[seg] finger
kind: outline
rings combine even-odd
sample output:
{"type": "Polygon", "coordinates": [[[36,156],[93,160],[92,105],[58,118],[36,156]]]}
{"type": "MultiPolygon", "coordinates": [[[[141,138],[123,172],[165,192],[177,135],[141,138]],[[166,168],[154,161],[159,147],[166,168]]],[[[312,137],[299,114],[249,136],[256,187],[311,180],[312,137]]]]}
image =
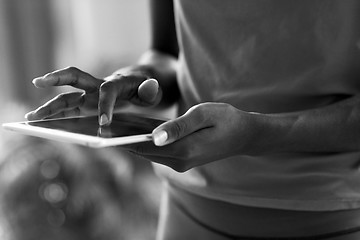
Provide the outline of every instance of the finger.
{"type": "Polygon", "coordinates": [[[169,167],[178,172],[182,173],[192,168],[193,166],[194,165],[188,162],[184,162],[184,160],[175,158],[163,157],[144,156],[143,158],[144,158],[152,162],[158,163],[169,167]]]}
{"type": "Polygon", "coordinates": [[[112,137],[113,135],[113,131],[112,133],[111,127],[99,127],[97,132],[98,136],[106,138],[112,137]]]}
{"type": "Polygon", "coordinates": [[[185,114],[180,117],[170,121],[166,122],[154,129],[152,134],[153,138],[153,141],[156,146],[164,146],[184,137],[201,129],[206,128],[213,126],[212,120],[208,116],[206,107],[201,105],[197,105],[197,106],[190,108],[185,114]]]}
{"type": "Polygon", "coordinates": [[[129,100],[137,96],[138,87],[141,81],[136,78],[132,77],[125,77],[120,75],[116,77],[118,77],[105,82],[101,84],[99,91],[99,125],[102,126],[111,124],[114,107],[117,100],[129,100]]]}
{"type": "Polygon", "coordinates": [[[139,155],[138,153],[134,152],[129,152],[142,159],[153,162],[153,163],[157,163],[162,165],[167,166],[178,172],[184,172],[190,168],[185,168],[183,161],[175,158],[164,157],[160,157],[156,156],[157,157],[151,156],[147,156],[139,155]]]}
{"type": "Polygon", "coordinates": [[[98,106],[99,110],[99,125],[102,126],[108,125],[111,123],[112,119],[113,112],[117,97],[118,94],[117,85],[115,81],[108,81],[103,83],[100,87],[99,94],[99,102],[98,106]]]}
{"type": "Polygon", "coordinates": [[[25,115],[25,117],[29,120],[37,120],[47,118],[67,110],[73,109],[82,105],[84,93],[80,92],[70,92],[72,93],[67,93],[61,94],[50,100],[35,110],[25,115]]]}
{"type": "Polygon", "coordinates": [[[178,143],[176,143],[166,146],[161,147],[155,146],[153,142],[149,141],[148,142],[144,142],[129,144],[122,146],[123,147],[129,151],[137,154],[140,155],[148,157],[148,156],[157,157],[164,157],[169,158],[175,156],[173,155],[178,156],[177,152],[179,148],[175,148],[180,146],[173,146],[177,144],[178,143]]]}
{"type": "Polygon", "coordinates": [[[182,154],[179,154],[180,149],[179,146],[173,148],[171,147],[179,142],[177,142],[168,146],[161,147],[157,147],[152,144],[154,143],[149,143],[138,143],[130,145],[126,145],[125,148],[130,152],[135,155],[160,164],[168,166],[177,171],[182,172],[187,170],[194,165],[189,161],[186,160],[189,158],[184,158],[182,154]]]}
{"type": "Polygon", "coordinates": [[[73,117],[77,117],[81,115],[81,111],[79,107],[75,107],[75,108],[68,110],[63,111],[54,115],[53,115],[50,117],[48,117],[52,119],[59,118],[64,118],[73,117]]]}
{"type": "Polygon", "coordinates": [[[140,102],[145,103],[142,105],[153,105],[159,102],[161,98],[162,92],[157,80],[152,78],[153,79],[148,79],[141,83],[139,87],[138,86],[138,90],[137,94],[140,101],[140,102]]]}
{"type": "Polygon", "coordinates": [[[35,78],[32,83],[37,87],[42,88],[50,86],[60,86],[69,85],[90,92],[98,91],[97,90],[103,81],[103,80],[98,79],[89,74],[78,69],[74,67],[69,67],[64,69],[58,70],[47,74],[41,77],[35,78]]]}

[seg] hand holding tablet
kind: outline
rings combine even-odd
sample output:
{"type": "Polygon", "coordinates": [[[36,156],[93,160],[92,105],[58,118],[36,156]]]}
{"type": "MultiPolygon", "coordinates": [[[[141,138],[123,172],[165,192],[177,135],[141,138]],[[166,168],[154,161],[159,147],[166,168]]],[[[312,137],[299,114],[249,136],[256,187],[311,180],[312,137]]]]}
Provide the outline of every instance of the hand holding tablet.
{"type": "Polygon", "coordinates": [[[44,88],[56,86],[71,86],[81,90],[67,93],[63,93],[58,95],[33,111],[25,115],[28,120],[39,120],[47,118],[59,118],[81,116],[86,116],[98,114],[100,125],[107,125],[111,123],[114,110],[119,109],[127,102],[140,106],[153,106],[158,104],[162,97],[162,90],[156,80],[147,76],[141,69],[129,69],[125,68],[120,70],[114,74],[102,79],[97,78],[74,67],[67,68],[55,71],[34,79],[33,84],[39,88],[44,88]]]}

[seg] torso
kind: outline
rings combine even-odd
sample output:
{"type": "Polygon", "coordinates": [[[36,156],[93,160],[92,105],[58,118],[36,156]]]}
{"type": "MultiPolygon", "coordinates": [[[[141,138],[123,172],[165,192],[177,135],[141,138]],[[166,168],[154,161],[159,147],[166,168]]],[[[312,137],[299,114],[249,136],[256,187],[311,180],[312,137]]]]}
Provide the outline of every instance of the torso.
{"type": "MultiPolygon", "coordinates": [[[[303,110],[325,106],[345,97],[360,93],[360,0],[270,0],[264,1],[242,0],[175,0],[177,27],[180,46],[179,70],[178,77],[183,99],[180,109],[180,114],[193,105],[209,101],[229,103],[242,110],[266,113],[273,113],[303,110]]],[[[358,171],[360,152],[341,154],[293,154],[256,157],[236,156],[193,169],[183,174],[176,173],[169,169],[160,169],[161,174],[175,184],[197,194],[210,198],[248,206],[315,211],[356,208],[360,207],[360,175],[358,171]]]]}

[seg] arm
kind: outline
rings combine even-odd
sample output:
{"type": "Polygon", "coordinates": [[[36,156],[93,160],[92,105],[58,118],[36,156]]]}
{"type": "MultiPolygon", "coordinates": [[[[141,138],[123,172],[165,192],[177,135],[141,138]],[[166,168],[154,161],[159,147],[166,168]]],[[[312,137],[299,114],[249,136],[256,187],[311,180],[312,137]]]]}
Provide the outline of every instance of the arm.
{"type": "Polygon", "coordinates": [[[337,152],[360,151],[360,96],[355,96],[322,108],[321,108],[294,113],[265,115],[263,119],[265,126],[256,140],[258,150],[253,152],[263,153],[286,152],[337,152]]]}
{"type": "Polygon", "coordinates": [[[159,76],[157,78],[162,89],[166,89],[163,93],[163,99],[162,103],[166,105],[173,103],[179,98],[179,92],[176,81],[176,67],[178,52],[179,52],[176,32],[174,15],[173,2],[172,0],[150,0],[150,12],[151,46],[151,50],[143,55],[140,62],[143,64],[150,63],[158,63],[157,67],[154,68],[160,73],[164,73],[161,75],[166,75],[165,80],[159,76]]]}
{"type": "Polygon", "coordinates": [[[176,58],[177,58],[179,49],[178,50],[178,45],[175,27],[174,13],[173,4],[173,0],[150,0],[150,11],[151,33],[151,48],[157,51],[168,54],[176,58]]]}
{"type": "Polygon", "coordinates": [[[180,95],[176,81],[176,70],[178,51],[179,51],[176,33],[174,16],[173,1],[169,0],[149,0],[150,8],[150,49],[142,55],[137,65],[132,66],[118,70],[114,74],[131,74],[135,71],[152,78],[155,78],[159,83],[163,96],[160,106],[167,106],[177,101],[180,95]]]}
{"type": "Polygon", "coordinates": [[[177,46],[172,1],[166,0],[151,0],[151,49],[142,56],[137,64],[117,70],[116,72],[104,79],[97,78],[74,67],[70,67],[52,72],[40,77],[34,79],[33,82],[36,87],[43,88],[54,86],[70,85],[77,88],[84,90],[84,93],[80,92],[65,93],[57,96],[35,110],[25,115],[29,120],[33,120],[54,117],[67,117],[79,115],[86,115],[98,113],[100,125],[106,125],[111,123],[113,110],[124,106],[124,101],[130,102],[136,105],[145,106],[166,106],[175,102],[180,96],[176,81],[177,53],[177,46]],[[157,81],[153,80],[154,77],[157,81]]]}
{"type": "Polygon", "coordinates": [[[194,106],[183,115],[160,126],[153,131],[154,142],[158,147],[146,143],[135,146],[131,150],[151,160],[168,166],[180,172],[185,171],[191,168],[236,155],[265,155],[270,154],[315,152],[320,153],[360,151],[360,96],[355,96],[325,107],[292,113],[266,114],[245,112],[224,103],[205,103],[194,106]]]}

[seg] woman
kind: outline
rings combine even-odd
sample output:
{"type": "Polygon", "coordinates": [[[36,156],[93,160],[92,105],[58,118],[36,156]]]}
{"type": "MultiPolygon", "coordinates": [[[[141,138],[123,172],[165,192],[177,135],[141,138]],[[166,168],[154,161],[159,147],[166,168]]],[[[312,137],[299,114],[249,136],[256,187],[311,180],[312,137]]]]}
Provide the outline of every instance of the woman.
{"type": "Polygon", "coordinates": [[[129,146],[128,149],[156,163],[156,170],[166,183],[157,239],[358,239],[360,235],[360,180],[358,169],[360,153],[360,121],[359,77],[360,3],[355,0],[269,1],[235,0],[175,0],[174,4],[170,1],[152,0],[151,4],[152,36],[152,47],[136,65],[122,69],[105,79],[98,79],[75,68],[63,69],[35,79],[34,84],[38,87],[69,85],[86,90],[84,94],[74,93],[61,95],[27,115],[28,119],[86,114],[91,110],[98,110],[100,126],[110,124],[113,111],[119,104],[119,99],[146,106],[162,106],[177,102],[179,106],[179,117],[163,124],[153,131],[154,144],[146,143],[129,146]]]}

